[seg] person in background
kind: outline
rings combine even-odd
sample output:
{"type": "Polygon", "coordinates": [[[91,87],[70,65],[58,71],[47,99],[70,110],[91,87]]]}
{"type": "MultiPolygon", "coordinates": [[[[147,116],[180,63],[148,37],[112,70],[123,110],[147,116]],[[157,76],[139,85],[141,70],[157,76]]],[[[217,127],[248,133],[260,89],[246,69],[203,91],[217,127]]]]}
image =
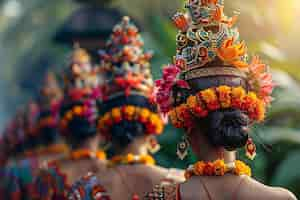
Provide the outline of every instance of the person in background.
{"type": "Polygon", "coordinates": [[[159,145],[156,140],[155,137],[163,132],[164,123],[161,117],[157,112],[153,97],[154,87],[149,62],[152,56],[151,52],[144,52],[142,39],[136,26],[130,21],[129,17],[124,17],[122,21],[114,27],[113,31],[109,40],[106,45],[106,49],[100,52],[102,62],[100,65],[100,73],[103,80],[102,91],[102,98],[98,105],[100,110],[97,126],[100,134],[106,138],[111,143],[113,151],[113,155],[108,164],[108,169],[95,175],[106,189],[111,199],[139,199],[143,197],[146,192],[156,184],[171,179],[177,182],[183,181],[183,173],[174,169],[167,169],[156,165],[155,159],[149,154],[155,152],[159,149],[159,145]]]}
{"type": "Polygon", "coordinates": [[[89,56],[85,50],[75,46],[69,66],[65,72],[64,77],[64,97],[59,108],[60,112],[59,125],[59,129],[61,134],[70,148],[70,153],[49,163],[45,168],[41,170],[35,184],[37,191],[37,196],[34,198],[39,200],[48,199],[65,199],[69,190],[71,185],[82,176],[90,172],[96,173],[105,169],[106,164],[106,156],[104,152],[98,150],[99,143],[101,139],[97,133],[96,125],[97,111],[96,101],[100,94],[98,90],[98,85],[99,81],[96,69],[92,66],[89,56]]]}
{"type": "Polygon", "coordinates": [[[179,30],[177,37],[177,53],[174,60],[174,64],[164,68],[163,77],[158,83],[158,89],[156,100],[162,112],[168,115],[173,125],[178,128],[184,128],[186,137],[178,144],[178,154],[182,159],[187,153],[187,148],[190,144],[199,161],[187,168],[185,175],[186,181],[181,184],[163,184],[154,188],[153,192],[148,194],[145,199],[150,200],[166,199],[170,200],[207,199],[270,199],[291,200],[296,199],[293,194],[284,189],[267,186],[251,178],[251,168],[245,163],[237,159],[236,151],[244,147],[247,156],[252,160],[256,154],[256,147],[251,138],[250,131],[252,125],[264,121],[266,110],[272,100],[271,96],[274,85],[271,74],[267,71],[267,66],[261,62],[257,56],[252,57],[252,62],[248,62],[245,43],[239,40],[238,28],[233,28],[237,16],[230,18],[223,13],[224,1],[220,0],[210,1],[193,0],[187,2],[188,14],[178,13],[174,16],[174,22],[179,30]]]}

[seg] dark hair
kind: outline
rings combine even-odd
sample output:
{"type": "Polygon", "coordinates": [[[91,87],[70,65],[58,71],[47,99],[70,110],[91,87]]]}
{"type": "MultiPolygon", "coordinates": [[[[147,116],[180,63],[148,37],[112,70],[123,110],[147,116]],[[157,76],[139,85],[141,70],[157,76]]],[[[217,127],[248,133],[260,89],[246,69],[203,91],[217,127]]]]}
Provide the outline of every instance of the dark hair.
{"type": "Polygon", "coordinates": [[[111,135],[111,140],[113,144],[119,147],[126,147],[136,138],[145,134],[145,128],[143,124],[139,122],[135,121],[130,121],[124,120],[119,123],[113,126],[110,133],[111,135]]]}
{"type": "MultiPolygon", "coordinates": [[[[88,119],[83,117],[75,116],[74,116],[71,121],[68,122],[67,130],[63,130],[61,131],[66,132],[64,135],[67,143],[68,142],[73,148],[76,148],[80,146],[82,142],[83,142],[92,137],[96,135],[97,132],[96,127],[96,123],[90,123],[88,119]]],[[[61,108],[60,116],[62,117],[70,110],[74,107],[79,105],[81,106],[84,104],[80,102],[73,102],[71,103],[65,103],[61,108]]]]}
{"type": "MultiPolygon", "coordinates": [[[[126,147],[137,137],[145,135],[146,127],[141,123],[137,121],[131,121],[123,120],[119,123],[114,125],[109,132],[112,143],[117,147],[122,147],[122,148],[126,147]]],[[[128,96],[121,95],[117,97],[111,99],[103,103],[99,103],[99,109],[101,114],[99,115],[102,115],[116,107],[120,107],[124,106],[129,105],[135,106],[143,108],[147,108],[153,112],[156,112],[156,106],[152,104],[148,98],[144,96],[136,94],[132,94],[128,96]]]]}
{"type": "Polygon", "coordinates": [[[243,147],[246,143],[248,139],[248,134],[245,128],[249,126],[249,118],[247,115],[236,109],[228,109],[226,110],[220,110],[212,112],[205,118],[200,120],[200,127],[204,132],[207,137],[209,142],[213,145],[217,147],[223,147],[227,150],[234,150],[243,147]]]}
{"type": "MultiPolygon", "coordinates": [[[[46,126],[41,128],[40,128],[39,132],[39,136],[41,144],[47,146],[56,143],[58,139],[58,131],[57,127],[52,127],[46,126]]],[[[50,110],[45,110],[40,113],[38,118],[41,120],[41,119],[46,118],[52,115],[52,114],[50,110]]]]}

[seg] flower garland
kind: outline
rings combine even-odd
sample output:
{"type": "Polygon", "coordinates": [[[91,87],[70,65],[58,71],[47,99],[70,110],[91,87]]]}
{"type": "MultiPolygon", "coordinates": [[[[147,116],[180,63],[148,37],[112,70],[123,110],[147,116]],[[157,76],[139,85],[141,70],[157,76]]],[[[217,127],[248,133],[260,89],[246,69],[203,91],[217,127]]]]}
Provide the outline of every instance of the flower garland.
{"type": "Polygon", "coordinates": [[[125,106],[113,108],[112,110],[106,113],[99,119],[98,124],[98,128],[101,132],[102,134],[107,135],[108,135],[109,131],[114,125],[119,123],[123,120],[132,121],[137,121],[145,125],[147,134],[155,134],[160,135],[163,131],[164,126],[163,122],[161,118],[158,114],[151,112],[149,109],[145,108],[138,107],[130,105],[125,106]]]}
{"type": "Polygon", "coordinates": [[[194,117],[205,118],[209,113],[209,112],[221,109],[235,108],[245,112],[253,121],[263,121],[265,117],[265,102],[258,97],[255,92],[247,92],[241,87],[220,86],[216,88],[210,88],[199,92],[195,95],[190,95],[185,103],[180,105],[174,108],[169,112],[169,116],[172,123],[175,127],[179,128],[190,127],[194,117]]]}
{"type": "Polygon", "coordinates": [[[64,144],[54,144],[47,147],[43,147],[37,150],[36,154],[40,156],[42,155],[53,154],[57,154],[64,153],[68,152],[69,148],[64,144]]]}
{"type": "Polygon", "coordinates": [[[222,176],[226,174],[226,173],[230,173],[234,174],[238,176],[243,175],[251,176],[251,168],[243,162],[238,160],[231,164],[226,164],[223,160],[219,159],[213,162],[207,162],[200,161],[191,166],[186,170],[185,174],[185,178],[188,179],[192,177],[193,176],[222,176]]]}
{"type": "Polygon", "coordinates": [[[86,118],[91,124],[94,123],[96,114],[95,112],[96,112],[94,108],[93,107],[94,101],[86,101],[83,105],[79,105],[75,106],[64,114],[59,123],[60,130],[62,130],[65,134],[67,131],[69,122],[73,120],[73,118],[78,117],[82,118],[86,118]]]}
{"type": "Polygon", "coordinates": [[[80,149],[76,151],[72,151],[69,156],[70,159],[75,161],[78,160],[88,158],[96,158],[100,160],[104,160],[106,159],[106,155],[104,151],[91,152],[93,151],[86,149],[80,149]]]}
{"type": "Polygon", "coordinates": [[[109,165],[111,167],[118,165],[123,165],[140,164],[151,165],[155,165],[155,160],[152,156],[145,154],[147,155],[140,155],[128,154],[124,156],[118,155],[120,156],[115,156],[110,160],[109,165]]]}

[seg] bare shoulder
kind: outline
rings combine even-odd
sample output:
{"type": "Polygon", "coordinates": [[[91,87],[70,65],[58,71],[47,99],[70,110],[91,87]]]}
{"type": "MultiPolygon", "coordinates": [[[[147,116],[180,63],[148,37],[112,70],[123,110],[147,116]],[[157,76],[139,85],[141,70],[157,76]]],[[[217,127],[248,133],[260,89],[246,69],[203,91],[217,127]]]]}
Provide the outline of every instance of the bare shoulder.
{"type": "Polygon", "coordinates": [[[297,199],[294,194],[286,189],[278,187],[271,187],[263,184],[251,178],[247,179],[247,187],[244,188],[247,189],[247,192],[244,192],[248,195],[254,197],[253,195],[256,195],[255,199],[264,199],[283,200],[297,200],[297,199]]]}
{"type": "Polygon", "coordinates": [[[149,173],[155,175],[161,179],[170,179],[178,183],[184,182],[185,180],[184,175],[184,171],[179,169],[173,168],[166,168],[158,166],[144,166],[149,173]]]}

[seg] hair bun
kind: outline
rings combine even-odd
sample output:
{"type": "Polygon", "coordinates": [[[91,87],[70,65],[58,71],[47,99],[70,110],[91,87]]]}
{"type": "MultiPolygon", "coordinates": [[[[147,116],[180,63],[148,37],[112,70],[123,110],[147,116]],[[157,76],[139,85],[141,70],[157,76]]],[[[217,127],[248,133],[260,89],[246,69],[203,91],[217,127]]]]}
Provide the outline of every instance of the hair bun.
{"type": "Polygon", "coordinates": [[[239,110],[235,110],[229,109],[231,110],[223,110],[217,111],[210,113],[207,119],[208,121],[208,126],[207,135],[210,142],[215,146],[223,147],[228,150],[233,150],[245,146],[248,139],[248,134],[245,127],[249,126],[249,120],[248,116],[243,113],[239,110]]]}

